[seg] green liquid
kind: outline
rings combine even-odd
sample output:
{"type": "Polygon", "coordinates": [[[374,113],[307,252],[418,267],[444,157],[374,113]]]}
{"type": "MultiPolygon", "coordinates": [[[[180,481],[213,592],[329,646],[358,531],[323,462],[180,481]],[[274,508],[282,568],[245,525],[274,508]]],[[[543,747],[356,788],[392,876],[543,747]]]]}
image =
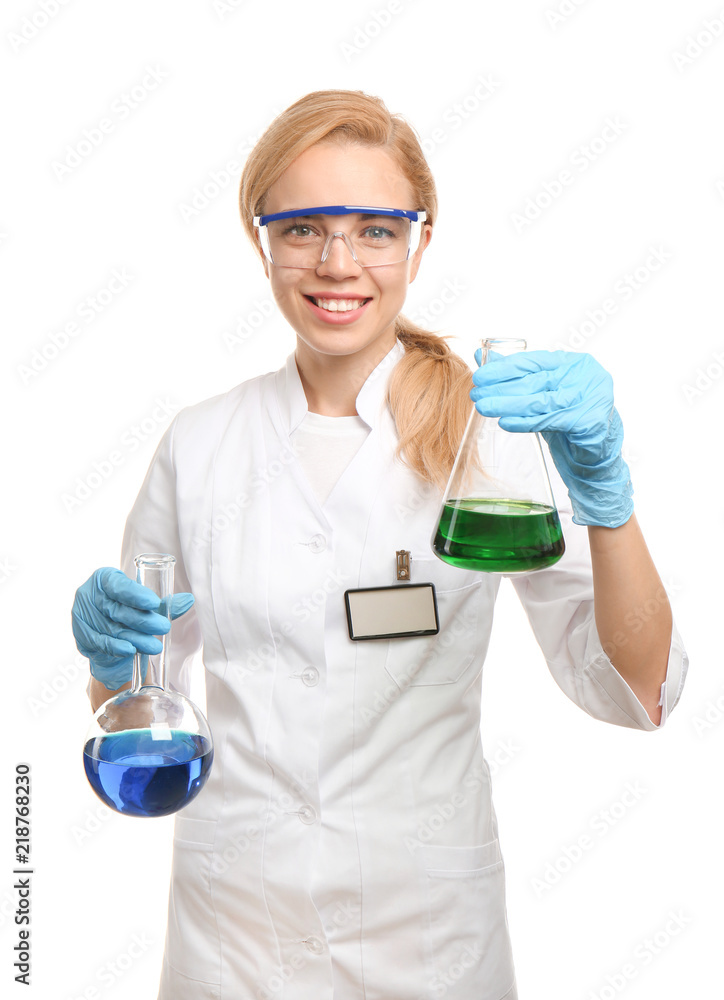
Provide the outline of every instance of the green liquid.
{"type": "Polygon", "coordinates": [[[433,550],[442,560],[460,568],[502,573],[525,572],[550,566],[559,560],[566,549],[557,510],[550,506],[531,502],[506,499],[486,499],[464,498],[446,502],[433,542],[433,550]]]}

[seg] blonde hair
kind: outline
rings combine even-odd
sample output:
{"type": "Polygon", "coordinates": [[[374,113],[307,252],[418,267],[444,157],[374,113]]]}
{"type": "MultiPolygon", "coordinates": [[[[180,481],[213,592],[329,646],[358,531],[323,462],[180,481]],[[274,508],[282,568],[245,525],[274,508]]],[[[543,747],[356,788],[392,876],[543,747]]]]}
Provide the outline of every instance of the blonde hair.
{"type": "MultiPolygon", "coordinates": [[[[245,232],[262,257],[252,221],[254,215],[262,215],[268,190],[299,155],[319,142],[355,143],[382,148],[390,155],[411,184],[416,201],[415,210],[426,212],[427,222],[433,226],[437,213],[437,197],[434,179],[414,130],[401,116],[390,114],[382,100],[359,91],[328,90],[309,93],[275,118],[253,148],[242,172],[239,199],[241,218],[245,232]]],[[[396,337],[406,348],[389,381],[386,400],[400,438],[395,455],[426,481],[444,490],[472,407],[469,392],[472,387],[471,372],[465,362],[444,343],[447,338],[425,330],[401,314],[396,319],[396,337]]]]}

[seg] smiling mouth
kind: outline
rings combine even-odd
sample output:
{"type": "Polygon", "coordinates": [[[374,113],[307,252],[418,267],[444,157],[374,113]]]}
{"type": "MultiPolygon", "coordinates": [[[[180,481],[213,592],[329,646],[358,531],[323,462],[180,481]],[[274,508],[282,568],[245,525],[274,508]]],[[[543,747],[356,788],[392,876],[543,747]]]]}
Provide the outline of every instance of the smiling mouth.
{"type": "Polygon", "coordinates": [[[371,299],[369,298],[349,298],[351,299],[335,298],[330,299],[324,298],[317,298],[309,295],[305,295],[306,298],[320,308],[332,312],[347,312],[356,310],[367,304],[371,299]]]}

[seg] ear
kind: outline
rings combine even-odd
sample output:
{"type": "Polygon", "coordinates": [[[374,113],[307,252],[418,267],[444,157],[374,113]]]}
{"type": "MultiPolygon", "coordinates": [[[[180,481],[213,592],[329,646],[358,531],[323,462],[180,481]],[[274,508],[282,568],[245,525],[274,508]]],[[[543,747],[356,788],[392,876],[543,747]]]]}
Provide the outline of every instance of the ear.
{"type": "Polygon", "coordinates": [[[430,243],[432,236],[432,226],[425,223],[421,237],[420,244],[415,253],[411,261],[409,283],[414,281],[419,269],[424,251],[430,243]]]}

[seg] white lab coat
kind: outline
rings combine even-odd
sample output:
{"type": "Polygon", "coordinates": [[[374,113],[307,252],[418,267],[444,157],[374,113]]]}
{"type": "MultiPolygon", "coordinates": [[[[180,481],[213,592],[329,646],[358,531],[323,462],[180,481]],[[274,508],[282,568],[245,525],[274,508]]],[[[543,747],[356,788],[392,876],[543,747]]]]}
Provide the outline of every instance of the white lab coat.
{"type": "MultiPolygon", "coordinates": [[[[279,371],[262,375],[178,414],[160,444],[126,525],[122,566],[132,576],[134,554],[160,550],[176,555],[176,591],[192,591],[196,608],[173,624],[169,675],[172,686],[188,694],[190,659],[203,642],[208,717],[215,743],[215,759],[207,786],[176,818],[168,929],[159,1000],[434,1000],[515,1000],[517,995],[505,905],[504,870],[480,733],[481,672],[488,645],[500,576],[461,570],[437,560],[429,545],[442,497],[393,457],[397,434],[384,402],[386,382],[405,349],[398,341],[361,388],[355,405],[371,431],[321,508],[303,472],[289,437],[308,411],[293,352],[279,371]],[[343,590],[396,583],[396,550],[411,551],[412,582],[435,582],[439,607],[440,635],[354,642],[348,636],[343,590]]],[[[568,547],[563,559],[552,568],[512,579],[553,676],[568,697],[596,719],[639,729],[657,728],[601,649],[594,624],[590,560],[585,527],[573,525],[565,487],[548,461],[568,547]]],[[[664,719],[677,702],[686,672],[686,655],[674,627],[663,703],[664,719]]]]}

